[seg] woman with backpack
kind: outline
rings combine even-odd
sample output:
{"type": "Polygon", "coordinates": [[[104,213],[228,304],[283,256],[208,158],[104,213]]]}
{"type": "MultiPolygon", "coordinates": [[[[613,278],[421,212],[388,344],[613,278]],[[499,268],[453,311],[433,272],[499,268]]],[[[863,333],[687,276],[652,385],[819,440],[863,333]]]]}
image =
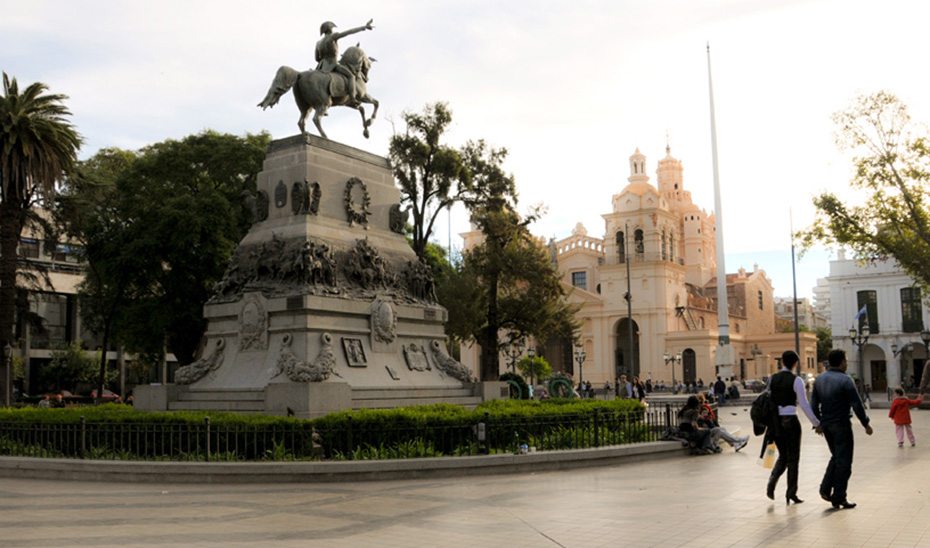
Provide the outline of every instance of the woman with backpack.
{"type": "Polygon", "coordinates": [[[767,497],[774,500],[775,488],[780,477],[787,469],[788,475],[788,483],[786,493],[786,504],[799,504],[804,501],[797,497],[798,483],[798,476],[801,442],[801,427],[797,414],[798,406],[802,409],[815,428],[820,424],[807,399],[803,380],[791,370],[800,362],[796,352],[788,350],[782,354],[782,369],[771,377],[767,389],[771,394],[772,403],[776,406],[778,417],[772,422],[772,431],[766,436],[774,441],[778,450],[779,456],[771,472],[766,491],[767,497]]]}

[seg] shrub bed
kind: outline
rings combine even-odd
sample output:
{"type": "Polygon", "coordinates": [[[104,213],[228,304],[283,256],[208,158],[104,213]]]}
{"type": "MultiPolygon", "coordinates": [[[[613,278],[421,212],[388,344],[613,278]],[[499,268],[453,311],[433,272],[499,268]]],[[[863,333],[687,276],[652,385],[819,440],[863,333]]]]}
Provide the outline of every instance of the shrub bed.
{"type": "Polygon", "coordinates": [[[643,405],[634,400],[604,400],[552,399],[546,401],[504,400],[486,402],[473,411],[450,403],[381,410],[345,411],[310,420],[274,416],[208,412],[180,412],[158,413],[136,411],[126,405],[112,404],[74,409],[51,409],[29,408],[0,410],[0,454],[82,458],[202,460],[265,460],[403,458],[519,451],[522,445],[536,446],[539,450],[579,448],[646,440],[650,431],[645,425],[643,405]],[[484,439],[479,439],[479,423],[483,423],[484,439]]]}

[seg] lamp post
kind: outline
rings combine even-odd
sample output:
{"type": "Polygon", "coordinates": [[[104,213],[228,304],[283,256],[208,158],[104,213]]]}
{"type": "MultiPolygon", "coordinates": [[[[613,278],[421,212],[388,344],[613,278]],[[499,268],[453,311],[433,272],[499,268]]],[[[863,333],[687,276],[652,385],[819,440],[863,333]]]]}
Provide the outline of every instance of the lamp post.
{"type": "Polygon", "coordinates": [[[535,387],[534,389],[535,381],[535,363],[532,363],[534,359],[536,354],[536,350],[534,346],[530,346],[527,350],[527,355],[531,361],[530,366],[531,380],[529,392],[530,392],[530,398],[533,399],[534,395],[535,387]]]}
{"type": "MultiPolygon", "coordinates": [[[[905,384],[904,380],[905,376],[904,370],[905,368],[904,357],[912,352],[912,343],[908,343],[899,349],[897,340],[892,342],[891,348],[894,358],[901,354],[902,357],[899,363],[899,372],[900,384],[903,388],[905,384]]],[[[888,392],[889,402],[891,399],[892,389],[889,385],[888,392]]]]}
{"type": "Polygon", "coordinates": [[[585,350],[581,347],[576,347],[574,354],[575,359],[578,365],[579,371],[579,387],[583,381],[583,376],[582,371],[583,363],[586,358],[586,354],[585,350]]]}
{"type": "Polygon", "coordinates": [[[509,356],[510,360],[511,371],[515,374],[515,365],[518,359],[523,353],[523,345],[518,341],[512,343],[509,351],[507,351],[507,355],[509,356]]]}
{"type": "Polygon", "coordinates": [[[681,351],[677,352],[675,356],[671,356],[667,350],[663,356],[665,363],[668,364],[671,362],[672,366],[672,379],[673,391],[677,389],[677,383],[675,375],[675,363],[681,363],[682,359],[682,355],[681,351]]]}
{"type": "Polygon", "coordinates": [[[864,370],[862,359],[862,348],[868,341],[870,333],[870,329],[867,320],[857,329],[855,326],[849,329],[849,334],[851,341],[858,349],[857,375],[859,379],[859,390],[861,396],[865,389],[865,385],[863,376],[864,370]]]}
{"type": "Polygon", "coordinates": [[[5,340],[3,347],[3,383],[2,406],[13,407],[12,388],[12,355],[13,349],[9,342],[5,340]]]}

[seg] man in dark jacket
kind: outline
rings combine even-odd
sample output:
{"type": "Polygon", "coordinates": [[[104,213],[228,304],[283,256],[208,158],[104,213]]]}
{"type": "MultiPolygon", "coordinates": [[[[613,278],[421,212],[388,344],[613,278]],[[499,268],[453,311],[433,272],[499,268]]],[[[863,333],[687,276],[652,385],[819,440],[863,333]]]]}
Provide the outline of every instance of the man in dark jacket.
{"type": "Polygon", "coordinates": [[[722,407],[724,404],[726,396],[726,383],[718,375],[717,380],[714,384],[714,394],[718,401],[718,407],[722,407]]]}
{"type": "Polygon", "coordinates": [[[831,502],[834,508],[854,508],[856,504],[847,500],[847,489],[853,459],[854,441],[850,417],[851,408],[865,429],[867,436],[874,432],[852,379],[846,374],[847,364],[845,351],[837,348],[828,354],[829,369],[817,377],[811,396],[811,404],[815,414],[821,423],[817,428],[817,432],[823,434],[829,446],[831,457],[820,487],[820,494],[823,499],[831,502]]]}

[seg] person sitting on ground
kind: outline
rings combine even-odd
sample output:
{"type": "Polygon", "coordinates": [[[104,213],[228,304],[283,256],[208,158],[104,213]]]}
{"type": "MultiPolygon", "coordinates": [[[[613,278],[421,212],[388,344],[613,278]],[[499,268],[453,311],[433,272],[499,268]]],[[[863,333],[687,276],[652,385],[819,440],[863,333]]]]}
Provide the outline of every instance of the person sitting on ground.
{"type": "Polygon", "coordinates": [[[51,406],[50,396],[46,394],[42,400],[38,402],[37,406],[40,408],[50,408],[51,406]]]}
{"type": "Polygon", "coordinates": [[[708,403],[704,394],[697,395],[701,408],[698,422],[700,426],[707,428],[717,427],[715,415],[712,408],[708,403]]]}
{"type": "Polygon", "coordinates": [[[708,428],[700,426],[699,422],[701,409],[699,400],[697,396],[691,395],[688,399],[685,407],[678,412],[679,424],[679,430],[700,449],[709,449],[713,452],[720,452],[719,441],[723,440],[732,446],[737,452],[748,444],[749,436],[737,438],[729,434],[726,430],[719,427],[708,428]]]}

